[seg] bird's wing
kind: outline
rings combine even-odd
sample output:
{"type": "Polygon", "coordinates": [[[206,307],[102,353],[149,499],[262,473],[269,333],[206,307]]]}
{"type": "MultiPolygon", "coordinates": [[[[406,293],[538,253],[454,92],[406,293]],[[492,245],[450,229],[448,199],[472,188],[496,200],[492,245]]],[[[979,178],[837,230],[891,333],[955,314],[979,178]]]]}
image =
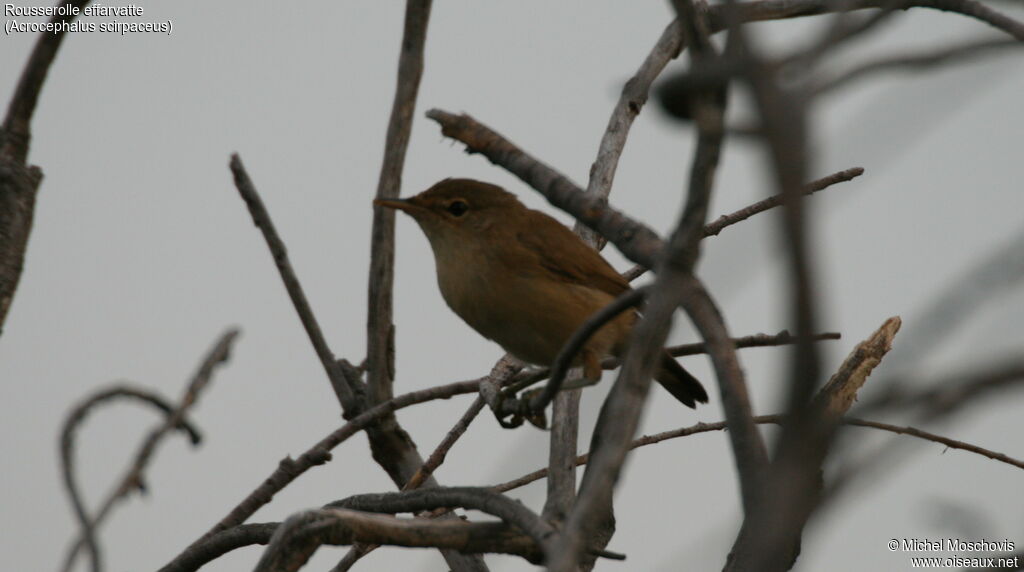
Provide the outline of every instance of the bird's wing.
{"type": "MultiPolygon", "coordinates": [[[[523,249],[507,249],[508,256],[530,258],[546,271],[546,275],[552,279],[596,289],[616,297],[630,289],[628,282],[595,250],[582,241],[576,234],[553,218],[537,211],[530,211],[530,230],[517,231],[514,238],[522,245],[523,249]]],[[[528,268],[537,267],[526,260],[506,260],[509,265],[516,268],[528,268]]]]}

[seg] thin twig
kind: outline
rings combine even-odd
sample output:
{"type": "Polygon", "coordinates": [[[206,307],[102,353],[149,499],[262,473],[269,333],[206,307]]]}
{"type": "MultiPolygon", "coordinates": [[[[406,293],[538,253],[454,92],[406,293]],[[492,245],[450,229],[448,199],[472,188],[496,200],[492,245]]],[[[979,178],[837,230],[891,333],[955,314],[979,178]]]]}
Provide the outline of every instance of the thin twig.
{"type": "MultiPolygon", "coordinates": [[[[699,245],[710,199],[713,177],[719,158],[723,133],[724,99],[717,96],[722,87],[701,94],[696,99],[698,114],[698,142],[688,188],[687,199],[677,227],[657,259],[659,272],[643,317],[635,328],[619,377],[605,401],[595,429],[591,450],[595,462],[587,466],[577,500],[555,544],[554,557],[548,569],[557,572],[570,572],[577,569],[585,547],[596,534],[598,542],[607,542],[614,528],[610,524],[612,512],[612,490],[619,478],[630,440],[634,437],[646,399],[654,369],[671,325],[673,313],[682,301],[679,286],[692,272],[699,255],[699,245]]],[[[716,55],[707,35],[703,15],[688,0],[676,3],[686,43],[694,47],[694,59],[714,59],[716,55]]]]}
{"type": "MultiPolygon", "coordinates": [[[[395,217],[392,209],[374,207],[371,237],[371,258],[369,276],[369,293],[367,327],[367,360],[369,405],[385,401],[393,396],[394,346],[393,315],[394,245],[395,217]]],[[[406,153],[411,133],[413,114],[424,66],[424,50],[432,0],[407,0],[403,35],[399,59],[397,83],[386,135],[383,160],[376,195],[377,199],[395,198],[399,196],[406,153]]]]}
{"type": "Polygon", "coordinates": [[[554,533],[552,526],[522,504],[488,488],[480,487],[435,487],[433,488],[390,493],[356,495],[328,504],[323,508],[339,508],[370,512],[391,514],[409,512],[413,513],[441,508],[460,508],[476,510],[495,516],[529,535],[546,554],[550,555],[550,539],[554,533]]]}
{"type": "MultiPolygon", "coordinates": [[[[723,216],[705,225],[703,231],[704,238],[711,236],[717,236],[725,228],[745,220],[753,216],[781,205],[782,201],[781,195],[775,195],[723,216]]],[[[848,181],[863,174],[864,168],[854,167],[821,178],[806,184],[803,188],[804,195],[809,195],[825,189],[835,184],[848,181]]],[[[627,281],[631,282],[646,273],[648,269],[641,265],[636,265],[621,274],[627,281]]]]}
{"type": "Polygon", "coordinates": [[[400,518],[345,509],[321,509],[299,513],[291,517],[278,527],[255,569],[258,572],[289,572],[298,570],[322,544],[348,545],[356,542],[414,547],[440,548],[444,552],[450,552],[459,554],[497,552],[518,555],[534,563],[540,563],[541,555],[535,542],[529,537],[505,524],[496,522],[468,523],[458,520],[440,521],[400,518]]]}
{"type": "Polygon", "coordinates": [[[956,46],[925,50],[921,50],[910,53],[889,56],[862,63],[840,72],[829,78],[815,84],[812,88],[812,92],[815,97],[835,91],[852,83],[876,74],[892,71],[922,72],[944,65],[977,58],[988,55],[1008,52],[1022,49],[1022,43],[1016,39],[994,38],[985,38],[964,42],[956,46]]]}
{"type": "MultiPolygon", "coordinates": [[[[406,484],[401,491],[413,490],[421,486],[445,460],[447,454],[454,445],[465,433],[472,422],[479,414],[485,405],[483,397],[479,395],[463,415],[446,435],[420,468],[406,484]]],[[[348,570],[361,558],[378,547],[380,545],[366,545],[355,542],[348,552],[331,571],[334,572],[343,572],[348,570]]]]}
{"type": "Polygon", "coordinates": [[[482,378],[433,387],[404,394],[371,408],[348,421],[347,423],[322,439],[294,460],[288,457],[282,460],[277,468],[254,490],[203,536],[202,540],[216,533],[242,523],[260,508],[270,502],[274,495],[310,468],[328,462],[331,450],[359,431],[376,422],[380,418],[402,408],[433,400],[450,398],[454,396],[478,391],[482,378]]]}
{"type": "Polygon", "coordinates": [[[683,306],[694,325],[707,345],[719,384],[723,410],[730,425],[730,440],[738,472],[741,495],[745,510],[749,510],[755,502],[768,461],[765,445],[752,420],[752,408],[742,369],[723,317],[716,303],[701,281],[694,276],[689,276],[684,283],[686,292],[682,299],[683,306]]]}
{"type": "Polygon", "coordinates": [[[451,448],[467,430],[469,426],[482,410],[485,404],[482,397],[478,396],[459,420],[445,436],[439,444],[416,473],[402,489],[404,491],[415,489],[422,485],[425,480],[442,464],[451,448]]]}
{"type": "Polygon", "coordinates": [[[962,450],[973,453],[1020,468],[1024,470],[1024,461],[975,445],[918,429],[910,426],[901,426],[855,418],[845,418],[842,423],[849,425],[878,429],[893,433],[910,436],[944,445],[950,448],[962,450]]]}
{"type": "Polygon", "coordinates": [[[265,545],[269,543],[274,533],[279,527],[281,523],[271,522],[239,525],[220,532],[207,539],[194,550],[189,552],[186,557],[176,559],[171,563],[161,568],[158,572],[195,572],[208,563],[236,549],[253,545],[265,545]]]}
{"type": "MultiPolygon", "coordinates": [[[[677,58],[683,46],[681,29],[677,21],[673,20],[665,29],[635,74],[627,81],[613,110],[606,129],[600,142],[597,156],[591,167],[589,180],[586,192],[592,196],[606,199],[610,194],[619,161],[632,125],[647,101],[653,83],[670,61],[677,58]]],[[[576,231],[600,251],[604,241],[603,237],[577,222],[576,231]]]]}
{"type": "MultiPolygon", "coordinates": [[[[91,518],[87,512],[75,477],[74,454],[75,435],[79,427],[90,412],[98,406],[110,401],[121,399],[132,399],[152,406],[161,411],[169,420],[176,409],[170,402],[146,389],[121,385],[99,391],[75,406],[65,419],[61,434],[61,473],[77,520],[81,529],[81,540],[73,544],[65,561],[64,570],[70,569],[80,544],[85,546],[90,556],[91,569],[95,572],[102,568],[102,560],[95,534],[96,523],[100,518],[91,518]]],[[[175,428],[188,434],[193,445],[200,443],[200,435],[194,427],[183,419],[179,418],[175,428]]]]}
{"type": "MultiPolygon", "coordinates": [[[[771,347],[796,343],[796,337],[784,330],[776,334],[757,334],[736,338],[732,338],[731,342],[737,349],[759,347],[771,347]]],[[[670,346],[665,349],[674,357],[704,354],[709,352],[705,342],[685,344],[670,346]]],[[[841,334],[836,332],[824,332],[810,337],[814,341],[837,340],[841,339],[841,334]]]]}
{"type": "Polygon", "coordinates": [[[238,154],[232,154],[230,162],[230,167],[237,190],[244,201],[255,225],[259,228],[265,239],[289,296],[311,343],[345,412],[355,412],[360,408],[357,396],[362,392],[361,383],[356,379],[348,379],[333,353],[328,346],[318,322],[289,259],[286,246],[278,233],[268,212],[238,154]]]}
{"type": "MultiPolygon", "coordinates": [[[[747,348],[789,345],[796,343],[796,338],[785,329],[777,334],[757,334],[736,338],[731,338],[730,342],[738,349],[747,348]]],[[[509,394],[514,394],[526,388],[547,378],[550,373],[550,368],[534,368],[511,379],[505,390],[509,394]]],[[[667,347],[666,351],[675,357],[708,354],[708,343],[702,342],[667,347]]],[[[499,410],[502,414],[509,415],[524,409],[522,405],[513,403],[513,399],[505,398],[499,410]]],[[[825,332],[812,336],[813,341],[836,340],[841,339],[841,334],[834,332],[825,332]]],[[[602,369],[611,370],[619,367],[622,363],[618,358],[610,357],[602,361],[602,369]]]]}
{"type": "MultiPolygon", "coordinates": [[[[613,110],[600,143],[596,159],[592,165],[586,191],[590,196],[606,199],[610,194],[617,166],[634,120],[646,102],[653,82],[669,62],[678,56],[682,47],[682,35],[678,23],[674,20],[666,28],[635,74],[627,81],[613,110]]],[[[575,498],[576,480],[575,466],[571,462],[578,449],[579,405],[581,390],[571,390],[558,393],[554,400],[550,435],[549,466],[553,473],[548,483],[549,489],[543,512],[545,519],[561,522],[568,513],[575,498]]],[[[604,237],[577,221],[573,228],[586,242],[599,251],[605,246],[604,237]]]]}
{"type": "MultiPolygon", "coordinates": [[[[704,231],[705,236],[714,236],[719,234],[722,229],[747,219],[752,216],[779,206],[783,203],[783,195],[776,195],[750,205],[727,215],[722,216],[705,226],[704,231]]],[[[809,195],[827,188],[838,183],[849,181],[863,174],[864,168],[856,167],[837,172],[804,185],[801,191],[803,195],[809,195]]]]}
{"type": "MultiPolygon", "coordinates": [[[[852,417],[844,417],[839,421],[844,425],[878,429],[884,431],[916,438],[941,444],[951,448],[970,452],[1020,468],[1024,469],[1024,461],[975,445],[911,427],[899,426],[852,417]]],[[[630,450],[678,438],[704,433],[728,430],[728,424],[724,421],[709,423],[698,423],[691,426],[640,437],[631,442],[630,450]]],[[[511,480],[489,487],[496,492],[507,492],[545,478],[548,473],[548,468],[542,468],[511,480]]],[[[780,425],[784,423],[785,416],[781,414],[754,416],[755,423],[780,425]]],[[[589,463],[589,454],[584,454],[576,457],[575,461],[578,467],[589,463]]]]}
{"type": "Polygon", "coordinates": [[[792,434],[794,426],[799,424],[806,430],[801,439],[780,443],[779,450],[765,479],[765,491],[754,511],[746,515],[726,565],[726,570],[755,570],[765,561],[769,570],[788,570],[799,554],[800,539],[807,520],[820,504],[823,485],[821,477],[822,467],[841,421],[841,416],[847,412],[867,378],[890,350],[902,322],[897,316],[886,320],[873,334],[857,345],[826,384],[804,408],[791,413],[782,428],[783,437],[792,434]],[[786,489],[794,483],[799,483],[799,491],[786,489]]]}
{"type": "Polygon", "coordinates": [[[866,401],[859,407],[858,412],[901,409],[911,409],[920,410],[922,420],[933,420],[965,409],[982,397],[991,394],[997,390],[1004,390],[1024,381],[1024,360],[1018,354],[980,370],[976,368],[943,376],[926,387],[919,389],[906,389],[898,379],[885,381],[893,386],[874,399],[866,401]]]}
{"type": "Polygon", "coordinates": [[[198,444],[199,436],[188,425],[185,416],[211,379],[215,368],[228,360],[231,347],[238,334],[237,330],[232,329],[223,334],[206,355],[186,388],[182,397],[177,404],[166,409],[156,403],[152,403],[166,412],[166,418],[163,424],[150,432],[137,450],[131,465],[108,496],[103,500],[92,519],[88,528],[83,528],[83,535],[73,542],[64,563],[63,571],[69,571],[73,566],[76,558],[80,551],[88,542],[88,530],[94,531],[107,517],[117,502],[135,490],[145,491],[144,473],[157,447],[170,431],[185,428],[190,434],[193,444],[198,444]]]}
{"type": "MultiPolygon", "coordinates": [[[[714,32],[722,31],[732,23],[738,24],[752,22],[796,18],[834,12],[838,9],[851,10],[882,8],[891,4],[891,0],[850,0],[839,5],[833,0],[763,0],[752,2],[731,2],[714,6],[709,10],[709,27],[714,32]]],[[[1024,40],[1024,24],[1005,15],[975,0],[904,0],[896,6],[901,9],[918,8],[926,8],[957,13],[986,23],[1020,40],[1024,40]]]]}
{"type": "MultiPolygon", "coordinates": [[[[374,207],[371,235],[371,253],[368,280],[367,347],[367,407],[384,402],[393,396],[395,349],[395,327],[393,323],[393,294],[395,238],[395,216],[392,209],[374,207]]],[[[424,53],[432,0],[407,0],[402,41],[400,47],[396,88],[385,140],[384,154],[375,199],[397,198],[400,193],[403,168],[410,137],[417,98],[424,67],[424,53]]],[[[388,473],[397,486],[402,487],[424,463],[412,440],[392,415],[384,415],[368,432],[373,457],[388,473]]],[[[454,572],[483,572],[487,570],[481,558],[450,551],[441,552],[454,572]]],[[[435,484],[431,478],[427,485],[435,484]]]]}

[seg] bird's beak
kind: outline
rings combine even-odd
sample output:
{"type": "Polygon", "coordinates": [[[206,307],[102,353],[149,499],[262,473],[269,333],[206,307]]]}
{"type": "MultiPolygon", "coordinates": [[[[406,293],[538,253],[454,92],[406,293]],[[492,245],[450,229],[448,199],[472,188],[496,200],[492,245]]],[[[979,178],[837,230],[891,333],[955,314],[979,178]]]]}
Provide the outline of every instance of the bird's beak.
{"type": "Polygon", "coordinates": [[[390,208],[403,211],[407,213],[412,214],[417,211],[422,210],[422,207],[417,204],[410,199],[375,199],[373,202],[374,205],[390,208]]]}

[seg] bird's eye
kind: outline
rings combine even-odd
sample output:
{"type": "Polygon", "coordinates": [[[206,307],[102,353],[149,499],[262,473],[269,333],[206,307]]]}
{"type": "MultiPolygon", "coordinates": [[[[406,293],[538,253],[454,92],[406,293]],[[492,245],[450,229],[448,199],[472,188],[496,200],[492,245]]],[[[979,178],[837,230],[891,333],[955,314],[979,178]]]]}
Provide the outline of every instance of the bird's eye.
{"type": "Polygon", "coordinates": [[[460,217],[466,213],[469,209],[468,205],[465,201],[459,200],[455,200],[450,203],[447,208],[449,213],[456,217],[460,217]]]}

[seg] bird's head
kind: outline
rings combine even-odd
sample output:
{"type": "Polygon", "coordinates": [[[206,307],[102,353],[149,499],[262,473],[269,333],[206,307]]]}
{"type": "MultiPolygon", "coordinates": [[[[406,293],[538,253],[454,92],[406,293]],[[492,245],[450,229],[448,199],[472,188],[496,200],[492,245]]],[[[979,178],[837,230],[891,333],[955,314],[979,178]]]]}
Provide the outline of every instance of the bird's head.
{"type": "Polygon", "coordinates": [[[449,179],[441,181],[417,195],[404,199],[378,199],[374,201],[375,205],[401,210],[415,219],[434,247],[453,241],[478,240],[487,235],[491,229],[504,225],[515,225],[516,220],[526,209],[514,195],[495,185],[469,179],[449,179]]]}

